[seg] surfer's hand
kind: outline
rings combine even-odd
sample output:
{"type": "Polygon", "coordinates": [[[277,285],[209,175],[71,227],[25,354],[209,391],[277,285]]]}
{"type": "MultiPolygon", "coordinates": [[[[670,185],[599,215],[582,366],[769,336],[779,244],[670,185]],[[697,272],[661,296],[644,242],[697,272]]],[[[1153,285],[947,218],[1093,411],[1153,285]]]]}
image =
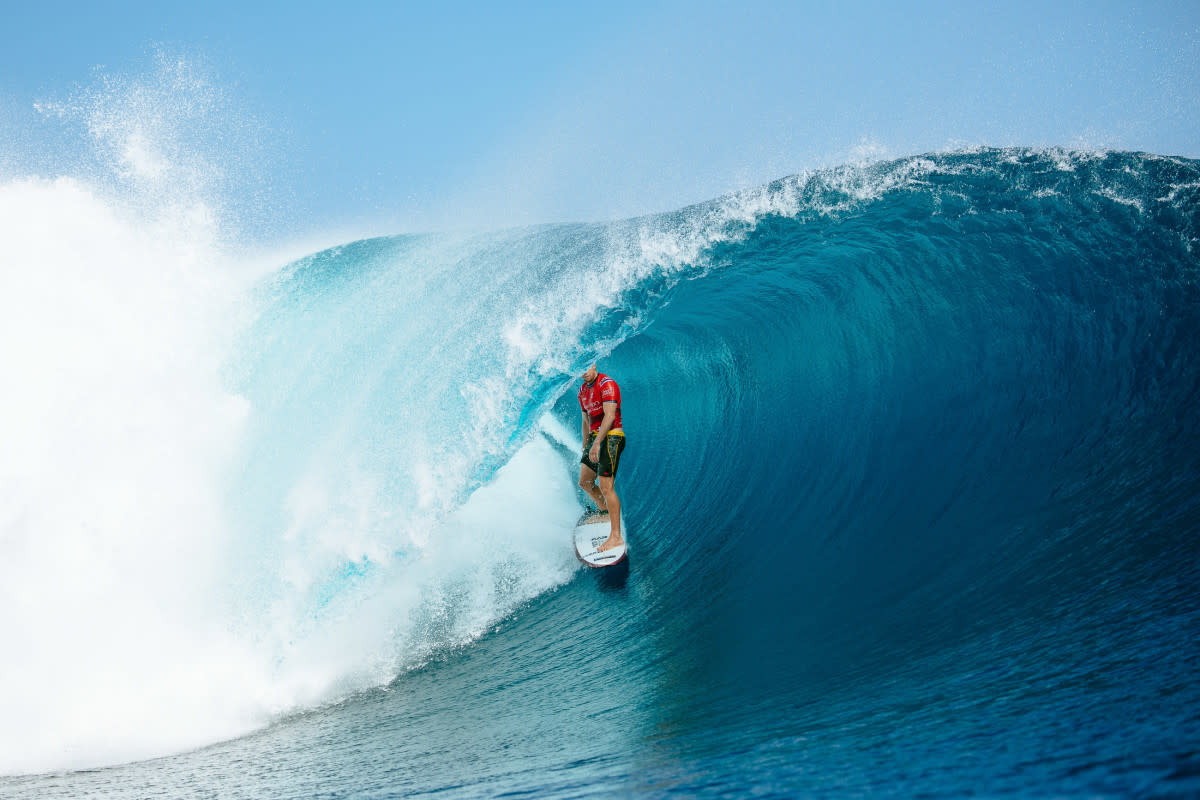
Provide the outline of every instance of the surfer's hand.
{"type": "Polygon", "coordinates": [[[600,451],[598,443],[591,448],[589,452],[589,459],[594,462],[598,461],[600,451]]]}

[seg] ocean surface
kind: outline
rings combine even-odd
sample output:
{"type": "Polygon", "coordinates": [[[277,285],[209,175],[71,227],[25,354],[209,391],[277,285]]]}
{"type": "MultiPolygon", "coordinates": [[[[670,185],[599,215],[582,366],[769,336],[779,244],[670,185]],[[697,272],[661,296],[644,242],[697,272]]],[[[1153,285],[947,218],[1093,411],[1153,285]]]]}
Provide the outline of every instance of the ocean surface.
{"type": "Polygon", "coordinates": [[[0,299],[5,379],[0,426],[0,798],[40,798],[1111,797],[1200,797],[1200,162],[1138,153],[983,148],[814,171],[661,215],[614,222],[350,241],[244,277],[215,270],[204,208],[175,204],[169,214],[125,213],[84,182],[30,179],[0,185],[0,220],[9,252],[0,299]],[[593,359],[620,383],[628,444],[618,473],[631,557],[623,567],[587,571],[574,560],[570,531],[579,514],[577,377],[593,359]]]}

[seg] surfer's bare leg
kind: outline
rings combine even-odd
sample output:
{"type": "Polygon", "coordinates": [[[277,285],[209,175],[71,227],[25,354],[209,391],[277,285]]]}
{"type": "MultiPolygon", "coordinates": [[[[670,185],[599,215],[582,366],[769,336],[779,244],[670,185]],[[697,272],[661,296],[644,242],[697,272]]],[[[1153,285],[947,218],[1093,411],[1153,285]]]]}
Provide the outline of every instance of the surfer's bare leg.
{"type": "Polygon", "coordinates": [[[610,536],[597,549],[598,553],[621,545],[623,541],[620,526],[620,501],[615,491],[613,477],[599,477],[599,492],[603,495],[610,518],[610,536]]]}
{"type": "Polygon", "coordinates": [[[584,490],[587,495],[591,497],[597,508],[602,513],[607,513],[608,508],[605,496],[596,484],[597,473],[585,464],[581,464],[579,483],[580,488],[584,490]]]}

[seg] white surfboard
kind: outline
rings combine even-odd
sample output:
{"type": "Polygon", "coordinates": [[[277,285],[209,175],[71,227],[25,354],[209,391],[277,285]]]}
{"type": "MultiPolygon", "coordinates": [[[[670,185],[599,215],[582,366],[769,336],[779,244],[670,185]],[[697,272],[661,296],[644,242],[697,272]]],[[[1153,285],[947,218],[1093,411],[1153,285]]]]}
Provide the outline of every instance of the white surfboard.
{"type": "Polygon", "coordinates": [[[596,548],[608,538],[611,528],[609,516],[592,513],[583,515],[577,523],[574,532],[575,549],[578,558],[589,567],[602,567],[611,566],[624,560],[626,556],[626,536],[627,532],[623,515],[621,521],[622,544],[599,553],[596,548]]]}

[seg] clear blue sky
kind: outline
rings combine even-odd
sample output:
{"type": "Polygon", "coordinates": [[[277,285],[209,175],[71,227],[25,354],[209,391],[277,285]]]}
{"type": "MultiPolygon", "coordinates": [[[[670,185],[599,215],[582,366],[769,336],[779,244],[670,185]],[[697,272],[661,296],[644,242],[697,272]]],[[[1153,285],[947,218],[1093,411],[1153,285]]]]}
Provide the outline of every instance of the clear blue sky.
{"type": "Polygon", "coordinates": [[[0,39],[0,134],[52,143],[54,134],[29,111],[35,102],[66,98],[103,78],[151,73],[156,49],[183,56],[204,70],[240,117],[255,119],[257,192],[298,231],[350,225],[396,232],[451,226],[610,218],[670,209],[811,167],[838,163],[865,153],[894,156],[975,144],[1101,146],[1200,157],[1200,1],[1147,2],[746,2],[469,3],[143,2],[77,3],[4,1],[0,39]]]}

